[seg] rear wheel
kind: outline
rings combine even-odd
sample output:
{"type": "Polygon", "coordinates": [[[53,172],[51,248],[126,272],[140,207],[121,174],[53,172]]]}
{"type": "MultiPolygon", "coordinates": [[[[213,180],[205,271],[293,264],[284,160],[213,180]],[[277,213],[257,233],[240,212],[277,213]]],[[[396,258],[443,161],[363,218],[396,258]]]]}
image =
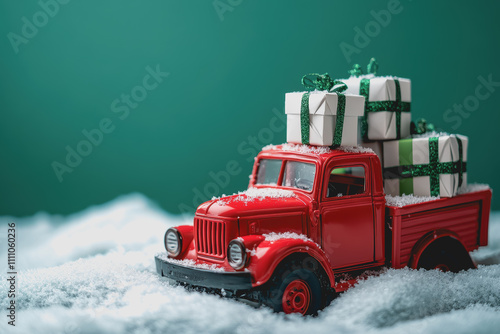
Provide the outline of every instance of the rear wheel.
{"type": "Polygon", "coordinates": [[[325,307],[328,300],[327,296],[329,292],[327,280],[317,261],[309,257],[305,258],[286,261],[279,265],[269,282],[260,291],[262,302],[277,312],[292,313],[298,313],[304,315],[316,314],[317,311],[325,307]]]}
{"type": "Polygon", "coordinates": [[[451,271],[452,272],[457,272],[468,269],[475,268],[475,266],[468,253],[458,241],[450,238],[443,238],[443,240],[434,243],[427,247],[422,254],[418,263],[418,268],[428,269],[429,270],[436,269],[445,272],[451,271]]]}
{"type": "Polygon", "coordinates": [[[445,250],[442,250],[438,252],[428,252],[427,254],[423,254],[419,262],[419,268],[430,270],[435,269],[445,272],[451,271],[453,272],[457,272],[461,270],[459,265],[456,259],[445,250]]]}

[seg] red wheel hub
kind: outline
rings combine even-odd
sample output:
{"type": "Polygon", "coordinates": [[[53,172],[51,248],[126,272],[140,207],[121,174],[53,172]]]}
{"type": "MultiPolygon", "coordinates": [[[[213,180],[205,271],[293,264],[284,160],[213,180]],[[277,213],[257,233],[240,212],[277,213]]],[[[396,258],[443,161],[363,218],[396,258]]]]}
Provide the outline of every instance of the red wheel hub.
{"type": "Polygon", "coordinates": [[[435,269],[439,270],[443,272],[447,272],[450,271],[449,267],[445,264],[439,264],[437,265],[436,265],[435,269]]]}
{"type": "Polygon", "coordinates": [[[309,306],[311,298],[311,293],[308,284],[302,280],[298,279],[289,283],[284,292],[282,299],[282,305],[284,313],[288,314],[293,313],[298,313],[305,314],[309,306]]]}

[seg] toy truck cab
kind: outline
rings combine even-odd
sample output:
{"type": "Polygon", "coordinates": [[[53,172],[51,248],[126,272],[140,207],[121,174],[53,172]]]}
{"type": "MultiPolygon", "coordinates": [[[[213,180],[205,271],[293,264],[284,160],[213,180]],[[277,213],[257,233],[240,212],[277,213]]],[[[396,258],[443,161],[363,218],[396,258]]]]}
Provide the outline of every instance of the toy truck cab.
{"type": "MultiPolygon", "coordinates": [[[[256,158],[248,191],[202,203],[195,213],[194,224],[170,228],[165,235],[165,245],[167,252],[156,256],[157,273],[185,284],[213,289],[223,289],[227,294],[265,304],[277,311],[311,314],[325,306],[333,295],[346,289],[353,281],[343,279],[348,275],[352,278],[364,271],[390,266],[400,238],[392,237],[390,231],[396,230],[386,215],[398,213],[386,208],[380,160],[371,150],[357,149],[349,150],[286,144],[263,149],[256,158]],[[387,234],[392,240],[385,240],[387,234]]],[[[478,236],[487,233],[487,217],[484,210],[489,211],[490,192],[477,200],[483,213],[477,220],[478,226],[471,227],[478,236]]],[[[467,251],[477,248],[484,240],[463,247],[466,259],[459,259],[457,269],[473,266],[467,251]]],[[[423,245],[430,232],[436,233],[435,228],[425,226],[410,245],[423,245]]],[[[447,201],[437,200],[435,206],[442,217],[447,201]]],[[[432,267],[444,268],[450,264],[440,263],[432,267]]],[[[431,207],[426,207],[427,214],[435,216],[431,207]]],[[[460,241],[460,236],[452,231],[452,237],[460,241]]],[[[416,248],[412,252],[422,253],[422,249],[416,248]]],[[[465,194],[460,203],[468,202],[465,194]]],[[[457,201],[451,207],[461,207],[457,201]]],[[[412,266],[420,267],[418,261],[412,266]]]]}

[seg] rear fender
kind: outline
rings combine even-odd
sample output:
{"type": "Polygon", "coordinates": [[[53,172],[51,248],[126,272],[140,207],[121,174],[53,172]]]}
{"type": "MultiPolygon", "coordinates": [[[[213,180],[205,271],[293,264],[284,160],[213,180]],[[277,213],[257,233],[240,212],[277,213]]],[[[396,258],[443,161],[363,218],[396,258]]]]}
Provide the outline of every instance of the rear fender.
{"type": "Polygon", "coordinates": [[[419,261],[423,252],[432,244],[437,241],[443,238],[448,237],[454,239],[461,244],[465,251],[465,248],[459,237],[455,232],[449,230],[443,229],[432,231],[422,237],[413,247],[408,266],[413,269],[417,269],[419,261]]]}
{"type": "Polygon", "coordinates": [[[330,263],[322,249],[314,241],[296,238],[284,238],[276,240],[266,240],[264,236],[246,236],[240,238],[247,248],[247,269],[252,273],[253,281],[252,285],[255,287],[262,285],[270,279],[277,266],[287,257],[295,253],[306,254],[310,256],[316,260],[327,275],[331,286],[333,287],[335,283],[333,272],[330,263]]]}

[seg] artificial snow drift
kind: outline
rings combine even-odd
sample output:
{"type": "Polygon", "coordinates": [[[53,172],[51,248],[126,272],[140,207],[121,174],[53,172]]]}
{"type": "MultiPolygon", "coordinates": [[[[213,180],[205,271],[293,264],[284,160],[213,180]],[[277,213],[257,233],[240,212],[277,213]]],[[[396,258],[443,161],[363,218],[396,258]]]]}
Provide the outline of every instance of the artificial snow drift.
{"type": "MultiPolygon", "coordinates": [[[[167,227],[187,222],[179,218],[166,214],[141,195],[130,195],[68,217],[53,216],[42,214],[22,219],[6,217],[0,218],[1,226],[7,226],[7,221],[16,221],[18,238],[17,261],[19,266],[17,303],[19,309],[16,327],[8,326],[4,312],[0,326],[0,333],[62,333],[75,334],[100,333],[357,333],[497,333],[500,326],[500,213],[491,215],[490,228],[490,245],[473,253],[474,258],[481,264],[479,269],[456,274],[433,271],[389,270],[377,277],[370,277],[342,295],[315,318],[274,314],[266,308],[256,309],[236,301],[224,299],[217,296],[188,291],[172,282],[159,278],[154,267],[154,254],[163,251],[163,235],[167,227]]],[[[4,311],[7,300],[6,270],[2,270],[0,302],[4,311]]],[[[0,252],[1,259],[6,259],[6,250],[3,246],[0,252]]],[[[6,240],[5,227],[1,232],[1,240],[6,240]]]]}

